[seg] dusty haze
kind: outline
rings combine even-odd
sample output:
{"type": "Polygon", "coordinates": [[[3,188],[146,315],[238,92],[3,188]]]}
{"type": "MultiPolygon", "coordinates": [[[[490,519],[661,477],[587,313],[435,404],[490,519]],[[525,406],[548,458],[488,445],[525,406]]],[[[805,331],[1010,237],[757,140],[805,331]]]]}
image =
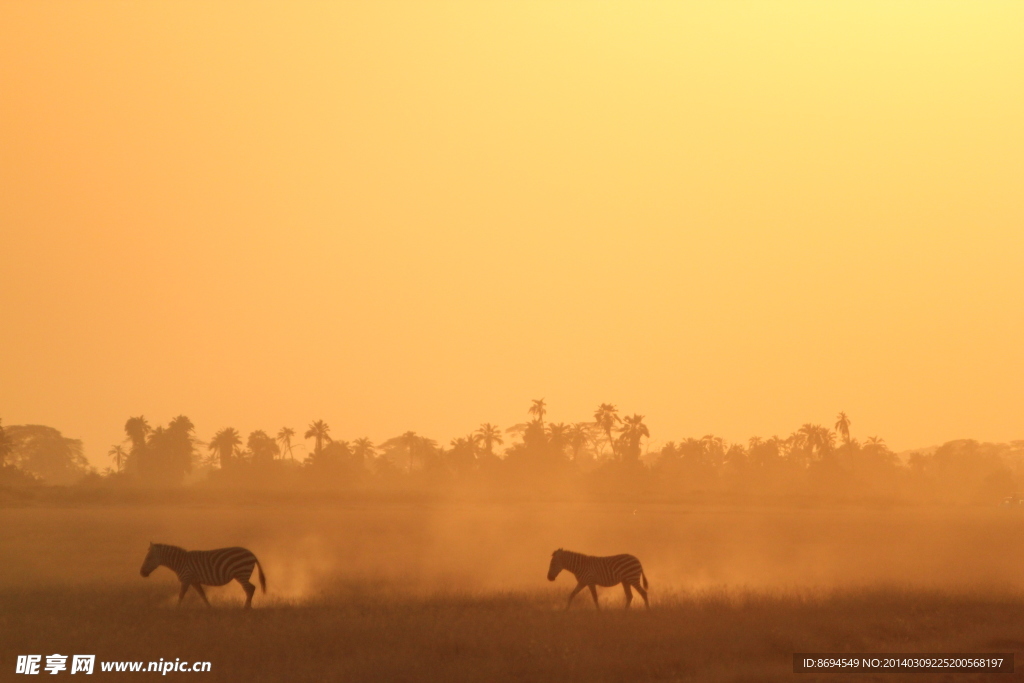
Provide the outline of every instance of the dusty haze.
{"type": "MultiPolygon", "coordinates": [[[[564,598],[575,584],[567,573],[551,586],[545,577],[551,552],[558,546],[600,555],[629,551],[642,559],[655,604],[714,591],[812,595],[817,592],[886,589],[971,593],[1018,594],[1024,587],[1024,552],[1016,541],[1021,516],[999,509],[827,507],[821,508],[553,503],[488,504],[479,502],[365,501],[314,505],[243,505],[239,507],[102,507],[4,510],[5,563],[0,568],[0,587],[66,586],[132,589],[139,585],[138,571],[150,541],[173,543],[192,549],[244,545],[254,550],[266,569],[270,593],[262,601],[314,603],[326,595],[358,590],[406,595],[523,593],[550,592],[564,598]],[[41,537],[52,539],[52,551],[38,546],[41,537]]],[[[149,579],[164,586],[168,602],[175,598],[177,581],[169,570],[161,569],[149,579]]],[[[215,600],[241,603],[242,591],[234,584],[210,591],[215,600]]],[[[621,602],[621,588],[601,589],[605,601],[621,602]]]]}

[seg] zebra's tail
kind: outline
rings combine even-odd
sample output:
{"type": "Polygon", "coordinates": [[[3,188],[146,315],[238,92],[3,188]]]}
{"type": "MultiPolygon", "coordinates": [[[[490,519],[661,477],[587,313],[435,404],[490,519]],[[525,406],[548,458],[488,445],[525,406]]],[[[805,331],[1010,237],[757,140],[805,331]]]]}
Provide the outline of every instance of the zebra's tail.
{"type": "Polygon", "coordinates": [[[258,569],[258,575],[262,591],[265,595],[266,591],[266,583],[264,573],[261,565],[257,558],[256,565],[258,569]]]}
{"type": "Polygon", "coordinates": [[[645,591],[648,587],[648,581],[646,576],[642,568],[641,569],[641,576],[643,584],[645,591]]]}

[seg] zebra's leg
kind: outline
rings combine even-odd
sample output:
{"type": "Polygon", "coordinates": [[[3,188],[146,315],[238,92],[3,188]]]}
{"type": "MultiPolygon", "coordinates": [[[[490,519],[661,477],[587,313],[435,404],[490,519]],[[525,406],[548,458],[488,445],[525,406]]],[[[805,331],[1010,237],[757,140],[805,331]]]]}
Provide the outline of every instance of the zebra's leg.
{"type": "Polygon", "coordinates": [[[626,601],[625,608],[629,609],[631,603],[633,598],[632,592],[630,586],[628,582],[624,581],[622,584],[624,589],[626,601]]]}
{"type": "Polygon", "coordinates": [[[595,585],[591,583],[588,587],[591,593],[595,606],[599,611],[600,607],[598,601],[598,597],[595,585]]]}
{"type": "Polygon", "coordinates": [[[649,609],[649,605],[648,596],[647,590],[646,590],[640,586],[638,581],[634,586],[643,599],[645,604],[645,608],[649,609]]]}
{"type": "Polygon", "coordinates": [[[179,593],[178,606],[181,605],[185,595],[188,592],[189,584],[182,581],[179,593]]]}
{"type": "Polygon", "coordinates": [[[578,593],[583,589],[585,584],[579,582],[571,593],[568,599],[566,606],[566,610],[568,610],[573,600],[578,593]]]}
{"type": "Polygon", "coordinates": [[[239,578],[237,579],[245,591],[247,598],[244,606],[247,610],[251,608],[251,603],[255,590],[255,586],[246,579],[239,578]]]}
{"type": "Polygon", "coordinates": [[[198,583],[193,583],[192,586],[202,599],[208,607],[210,604],[201,585],[198,583]]]}

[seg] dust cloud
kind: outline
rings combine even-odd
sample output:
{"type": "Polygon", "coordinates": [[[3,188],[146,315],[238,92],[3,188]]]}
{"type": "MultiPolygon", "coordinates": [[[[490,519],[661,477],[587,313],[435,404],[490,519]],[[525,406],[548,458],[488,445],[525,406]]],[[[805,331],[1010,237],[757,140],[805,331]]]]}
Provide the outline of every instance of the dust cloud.
{"type": "MultiPolygon", "coordinates": [[[[889,587],[950,591],[1018,591],[1024,588],[1024,551],[1015,541],[1024,522],[1013,510],[945,507],[842,508],[748,507],[531,502],[513,504],[449,501],[366,501],[238,506],[132,506],[4,509],[0,534],[7,558],[0,566],[0,586],[127,584],[141,581],[138,571],[150,540],[196,550],[242,544],[255,552],[266,571],[270,601],[307,602],[321,595],[349,592],[387,594],[569,592],[572,577],[561,577],[553,586],[545,578],[550,552],[560,547],[596,555],[628,552],[640,557],[651,584],[651,598],[719,590],[792,593],[889,587]]],[[[241,601],[241,591],[232,585],[211,591],[214,601],[241,601]]],[[[148,580],[177,584],[170,570],[160,569],[148,580]]]]}

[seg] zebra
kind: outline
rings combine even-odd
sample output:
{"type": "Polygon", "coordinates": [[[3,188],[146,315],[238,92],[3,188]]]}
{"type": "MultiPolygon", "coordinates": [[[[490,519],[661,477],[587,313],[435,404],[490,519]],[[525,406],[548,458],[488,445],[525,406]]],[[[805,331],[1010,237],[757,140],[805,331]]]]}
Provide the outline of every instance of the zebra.
{"type": "Polygon", "coordinates": [[[554,581],[560,572],[564,569],[575,575],[578,583],[568,598],[566,609],[568,609],[576,595],[585,587],[589,588],[596,607],[599,608],[596,586],[610,587],[622,582],[625,593],[627,610],[633,598],[631,586],[637,590],[645,602],[645,607],[649,608],[647,591],[648,583],[640,562],[635,556],[624,554],[602,557],[591,556],[562,549],[553,552],[547,577],[549,581],[554,581]]]}
{"type": "Polygon", "coordinates": [[[178,601],[180,607],[188,588],[192,586],[206,604],[210,604],[201,585],[223,586],[233,579],[240,583],[247,596],[245,607],[250,609],[255,587],[249,580],[255,567],[259,568],[259,579],[262,591],[266,593],[266,584],[262,567],[253,553],[245,548],[233,547],[202,551],[188,551],[180,547],[170,545],[150,543],[149,549],[140,571],[142,577],[147,577],[159,566],[165,566],[175,572],[181,583],[178,601]]]}

